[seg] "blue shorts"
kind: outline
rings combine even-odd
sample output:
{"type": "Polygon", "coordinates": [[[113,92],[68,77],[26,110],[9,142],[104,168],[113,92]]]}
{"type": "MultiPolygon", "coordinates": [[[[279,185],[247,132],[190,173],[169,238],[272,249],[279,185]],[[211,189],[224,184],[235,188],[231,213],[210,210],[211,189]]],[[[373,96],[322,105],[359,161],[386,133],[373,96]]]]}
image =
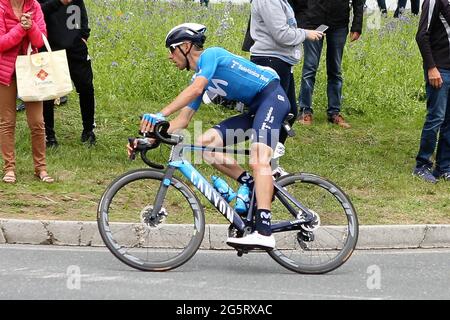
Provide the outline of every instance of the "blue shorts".
{"type": "Polygon", "coordinates": [[[255,97],[249,106],[249,110],[247,113],[232,117],[225,120],[212,128],[219,131],[223,140],[223,145],[225,146],[238,143],[246,140],[251,139],[252,143],[263,143],[274,149],[279,140],[279,135],[283,122],[290,110],[290,104],[285,92],[280,85],[279,80],[275,80],[270,83],[259,93],[255,97]]]}

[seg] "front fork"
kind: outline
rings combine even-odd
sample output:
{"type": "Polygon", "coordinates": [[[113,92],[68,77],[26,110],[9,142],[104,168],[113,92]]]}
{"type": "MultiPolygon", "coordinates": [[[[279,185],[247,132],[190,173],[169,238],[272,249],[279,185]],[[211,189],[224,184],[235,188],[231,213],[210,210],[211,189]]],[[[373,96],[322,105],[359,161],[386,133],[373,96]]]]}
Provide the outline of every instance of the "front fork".
{"type": "Polygon", "coordinates": [[[170,186],[173,175],[176,169],[175,167],[169,166],[168,166],[163,178],[163,179],[160,184],[156,197],[155,201],[153,205],[153,209],[150,215],[150,221],[153,221],[153,219],[156,219],[162,207],[165,198],[167,193],[168,187],[170,186]]]}

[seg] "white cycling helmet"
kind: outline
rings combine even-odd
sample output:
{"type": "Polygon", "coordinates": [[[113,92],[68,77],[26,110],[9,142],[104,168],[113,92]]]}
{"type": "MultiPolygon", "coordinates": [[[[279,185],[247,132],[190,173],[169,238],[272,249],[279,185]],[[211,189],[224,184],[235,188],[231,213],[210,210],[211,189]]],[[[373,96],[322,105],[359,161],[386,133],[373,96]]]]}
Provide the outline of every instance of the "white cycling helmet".
{"type": "Polygon", "coordinates": [[[165,39],[165,45],[168,49],[168,47],[175,47],[181,44],[186,41],[189,41],[198,46],[202,48],[206,38],[205,34],[206,26],[200,24],[194,23],[183,23],[171,29],[168,33],[165,39]]]}

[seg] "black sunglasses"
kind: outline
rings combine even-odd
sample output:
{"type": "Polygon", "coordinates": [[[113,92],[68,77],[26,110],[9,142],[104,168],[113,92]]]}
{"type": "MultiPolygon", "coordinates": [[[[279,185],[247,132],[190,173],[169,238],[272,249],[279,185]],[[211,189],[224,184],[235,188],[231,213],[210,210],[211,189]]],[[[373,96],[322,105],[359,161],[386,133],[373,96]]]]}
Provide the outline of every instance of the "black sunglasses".
{"type": "Polygon", "coordinates": [[[169,50],[172,55],[178,46],[171,46],[173,45],[169,46],[169,50]]]}

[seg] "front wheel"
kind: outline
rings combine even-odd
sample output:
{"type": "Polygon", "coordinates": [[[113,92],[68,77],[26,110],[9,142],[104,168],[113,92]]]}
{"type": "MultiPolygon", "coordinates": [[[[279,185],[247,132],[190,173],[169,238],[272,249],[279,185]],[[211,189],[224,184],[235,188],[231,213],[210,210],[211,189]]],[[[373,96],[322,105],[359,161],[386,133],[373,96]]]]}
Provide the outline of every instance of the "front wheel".
{"type": "Polygon", "coordinates": [[[188,261],[198,249],[203,239],[205,228],[205,222],[203,208],[195,195],[187,185],[173,177],[170,182],[162,183],[165,173],[154,170],[142,169],[126,173],[114,180],[106,190],[103,195],[98,206],[97,221],[100,234],[108,249],[119,259],[126,264],[137,269],[147,271],[166,271],[177,267],[188,261]],[[168,184],[167,193],[163,200],[161,209],[157,213],[153,213],[153,206],[160,186],[168,184]]]}
{"type": "MultiPolygon", "coordinates": [[[[294,272],[310,274],[322,274],[333,270],[339,267],[350,257],[357,243],[359,227],[356,211],[347,195],[337,186],[333,183],[316,175],[305,173],[298,173],[280,177],[276,182],[280,185],[299,202],[318,215],[320,219],[320,224],[313,232],[306,227],[300,230],[283,231],[274,233],[277,248],[269,252],[270,256],[281,265],[294,272]]],[[[274,201],[272,215],[272,224],[278,221],[295,220],[285,207],[278,201],[274,201]]],[[[294,204],[290,202],[292,206],[299,210],[294,204]]]]}

